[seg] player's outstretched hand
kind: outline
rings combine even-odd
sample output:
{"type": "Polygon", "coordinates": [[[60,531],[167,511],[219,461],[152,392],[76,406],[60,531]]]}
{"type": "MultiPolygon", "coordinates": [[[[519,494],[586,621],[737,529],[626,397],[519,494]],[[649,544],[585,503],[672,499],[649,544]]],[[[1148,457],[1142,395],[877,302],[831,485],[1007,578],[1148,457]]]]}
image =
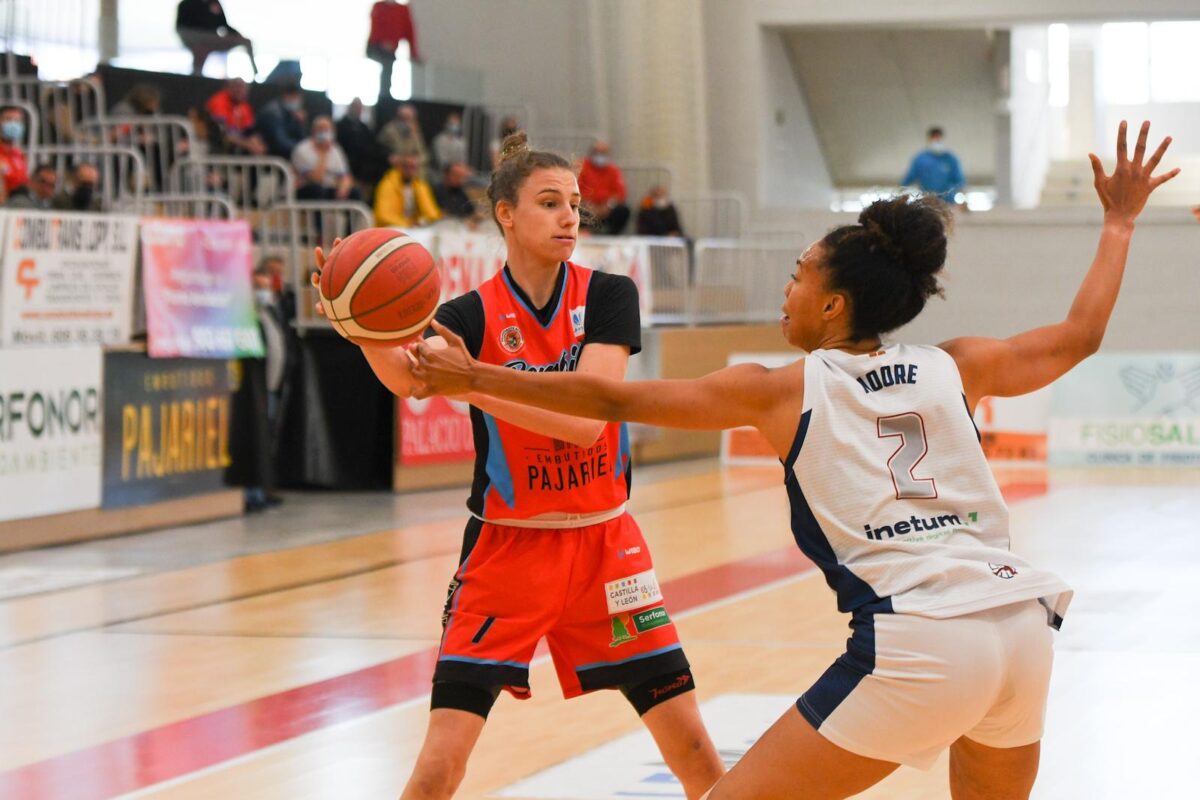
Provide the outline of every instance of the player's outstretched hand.
{"type": "MultiPolygon", "coordinates": [[[[327,316],[322,303],[319,297],[320,273],[323,268],[326,261],[326,255],[322,247],[318,246],[314,250],[314,255],[316,267],[316,271],[310,275],[310,281],[313,287],[318,289],[318,299],[315,305],[315,311],[319,316],[323,317],[327,316]]],[[[332,248],[336,248],[343,240],[339,237],[334,240],[332,248]]]]}
{"type": "Polygon", "coordinates": [[[1112,175],[1106,175],[1100,160],[1096,154],[1089,154],[1095,178],[1094,185],[1105,212],[1105,217],[1132,223],[1145,206],[1149,196],[1157,187],[1179,174],[1181,169],[1177,168],[1156,177],[1152,174],[1172,141],[1170,137],[1165,138],[1147,161],[1145,156],[1150,126],[1149,121],[1143,122],[1132,159],[1128,157],[1127,140],[1127,121],[1121,121],[1117,141],[1117,161],[1112,175]]]}
{"type": "Polygon", "coordinates": [[[470,354],[463,340],[456,334],[434,320],[431,327],[445,340],[446,346],[439,348],[426,341],[421,341],[413,345],[409,352],[415,354],[412,372],[419,384],[414,393],[414,397],[423,398],[435,395],[457,395],[472,392],[472,376],[477,362],[470,354]]]}

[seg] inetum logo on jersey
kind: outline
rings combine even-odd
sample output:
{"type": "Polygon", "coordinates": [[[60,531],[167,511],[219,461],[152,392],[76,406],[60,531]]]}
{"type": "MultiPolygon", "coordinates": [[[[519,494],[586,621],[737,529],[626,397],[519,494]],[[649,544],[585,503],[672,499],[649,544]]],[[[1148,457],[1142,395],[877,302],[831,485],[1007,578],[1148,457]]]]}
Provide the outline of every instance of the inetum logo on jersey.
{"type": "Polygon", "coordinates": [[[878,541],[920,532],[931,532],[944,528],[962,525],[960,517],[954,513],[926,518],[919,518],[913,515],[907,520],[900,520],[889,525],[875,526],[866,523],[863,527],[868,539],[878,541]]]}
{"type": "Polygon", "coordinates": [[[585,314],[586,306],[578,306],[570,310],[570,317],[574,335],[579,336],[583,335],[585,327],[585,314]]]}

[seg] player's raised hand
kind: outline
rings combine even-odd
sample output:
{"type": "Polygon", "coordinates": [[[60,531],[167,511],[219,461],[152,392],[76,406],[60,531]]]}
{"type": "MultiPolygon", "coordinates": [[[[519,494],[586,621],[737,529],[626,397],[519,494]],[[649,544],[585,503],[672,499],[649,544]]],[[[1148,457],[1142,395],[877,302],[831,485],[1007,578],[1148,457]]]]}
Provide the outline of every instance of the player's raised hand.
{"type": "Polygon", "coordinates": [[[413,395],[419,398],[435,395],[456,395],[472,392],[472,378],[477,361],[472,357],[461,337],[434,320],[431,327],[445,340],[446,346],[440,348],[427,341],[421,341],[412,346],[409,352],[416,352],[412,373],[419,385],[413,395]]]}
{"type": "Polygon", "coordinates": [[[1096,154],[1089,154],[1095,178],[1094,185],[1107,217],[1129,222],[1133,221],[1145,206],[1149,196],[1157,187],[1179,174],[1179,167],[1158,176],[1152,175],[1172,140],[1168,137],[1164,139],[1147,161],[1145,157],[1150,126],[1149,120],[1142,123],[1132,160],[1128,155],[1127,140],[1127,121],[1121,121],[1117,141],[1117,161],[1112,175],[1106,175],[1100,160],[1096,154]]]}
{"type": "MultiPolygon", "coordinates": [[[[326,260],[326,255],[321,245],[314,248],[314,258],[317,270],[310,274],[310,282],[314,288],[318,289],[318,299],[315,305],[315,311],[319,316],[323,317],[327,316],[319,296],[320,272],[324,267],[326,260]]],[[[333,245],[335,249],[343,240],[339,237],[334,240],[333,245]]]]}

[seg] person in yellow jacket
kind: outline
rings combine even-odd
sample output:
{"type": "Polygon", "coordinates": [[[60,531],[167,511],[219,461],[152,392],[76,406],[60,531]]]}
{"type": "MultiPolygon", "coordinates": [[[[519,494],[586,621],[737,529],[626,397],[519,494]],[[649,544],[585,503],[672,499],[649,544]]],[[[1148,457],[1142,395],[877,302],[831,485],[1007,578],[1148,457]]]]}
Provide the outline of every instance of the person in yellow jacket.
{"type": "Polygon", "coordinates": [[[385,175],[376,189],[374,210],[376,225],[382,227],[408,227],[428,225],[441,219],[442,213],[437,203],[432,189],[427,181],[419,177],[419,160],[414,156],[404,156],[393,160],[394,166],[385,175]]]}

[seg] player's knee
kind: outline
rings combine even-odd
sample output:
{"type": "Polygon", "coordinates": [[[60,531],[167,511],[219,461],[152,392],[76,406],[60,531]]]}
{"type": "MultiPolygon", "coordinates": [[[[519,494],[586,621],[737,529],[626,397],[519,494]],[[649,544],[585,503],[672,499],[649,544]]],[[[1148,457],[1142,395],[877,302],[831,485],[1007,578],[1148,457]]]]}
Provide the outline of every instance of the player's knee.
{"type": "Polygon", "coordinates": [[[679,671],[660,675],[638,684],[620,686],[621,690],[640,716],[644,716],[647,712],[668,700],[694,690],[694,682],[690,667],[679,671]]]}
{"type": "Polygon", "coordinates": [[[439,800],[452,797],[465,776],[466,766],[466,759],[453,754],[445,753],[432,754],[422,753],[415,767],[405,792],[405,797],[423,800],[439,800]]]}

